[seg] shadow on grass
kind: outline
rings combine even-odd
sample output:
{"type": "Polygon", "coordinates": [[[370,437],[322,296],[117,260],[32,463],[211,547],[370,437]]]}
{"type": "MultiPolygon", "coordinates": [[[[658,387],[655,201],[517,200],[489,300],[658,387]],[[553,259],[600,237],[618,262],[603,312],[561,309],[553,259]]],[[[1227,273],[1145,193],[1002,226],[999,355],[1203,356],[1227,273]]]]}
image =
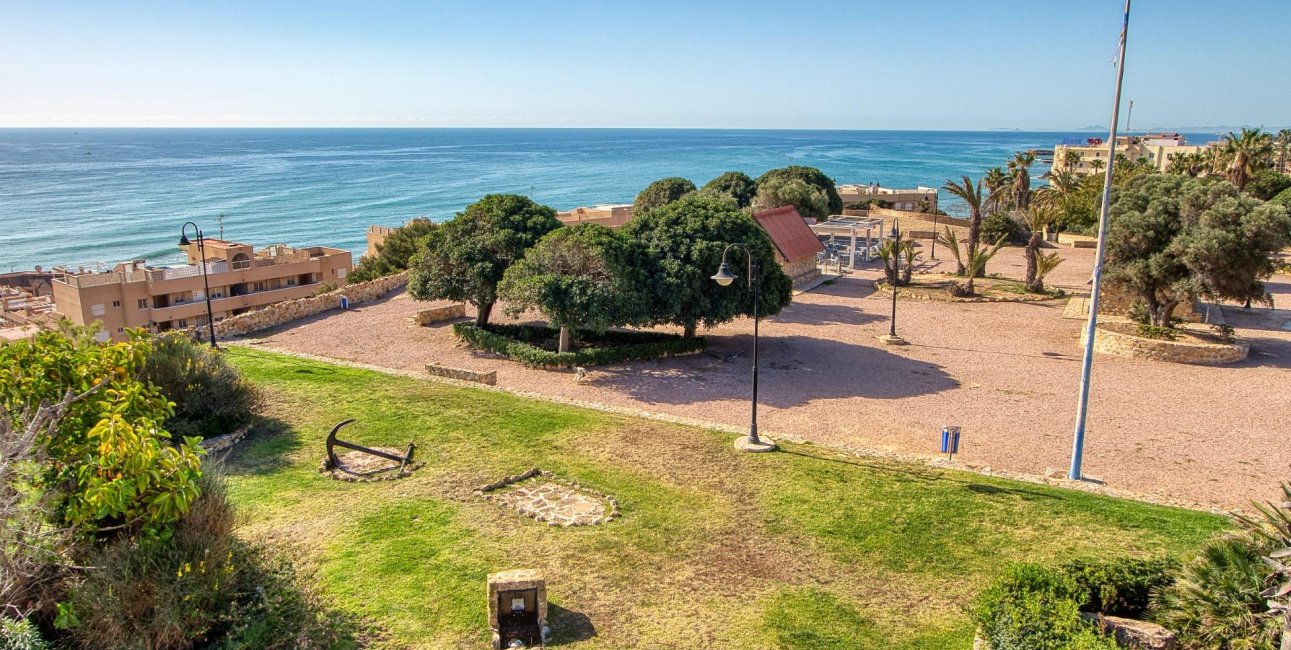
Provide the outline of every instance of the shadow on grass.
{"type": "Polygon", "coordinates": [[[551,629],[551,642],[547,646],[555,646],[584,641],[595,637],[597,632],[589,616],[583,613],[567,609],[553,603],[548,603],[548,624],[551,629]]]}
{"type": "Polygon", "coordinates": [[[226,473],[233,476],[270,474],[290,466],[292,453],[301,448],[303,444],[291,424],[278,418],[262,416],[258,419],[245,438],[223,455],[223,465],[226,473]]]}
{"type": "Polygon", "coordinates": [[[931,483],[938,482],[961,484],[969,491],[984,495],[1009,493],[1029,497],[1036,497],[1048,499],[1057,499],[1054,495],[1024,488],[1008,488],[982,483],[969,479],[954,478],[944,471],[912,465],[900,465],[893,463],[868,462],[858,459],[848,459],[835,456],[820,455],[781,449],[781,453],[827,462],[849,465],[883,473],[903,475],[931,483]]]}

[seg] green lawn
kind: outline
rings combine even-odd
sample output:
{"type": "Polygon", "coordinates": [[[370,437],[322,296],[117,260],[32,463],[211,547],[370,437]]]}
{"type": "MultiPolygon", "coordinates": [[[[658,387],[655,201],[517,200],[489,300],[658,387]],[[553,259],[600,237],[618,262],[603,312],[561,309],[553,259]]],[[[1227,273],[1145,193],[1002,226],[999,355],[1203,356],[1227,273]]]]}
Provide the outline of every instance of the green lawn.
{"type": "Polygon", "coordinates": [[[247,519],[245,533],[293,545],[339,606],[383,629],[378,646],[430,648],[480,647],[486,642],[485,575],[508,568],[539,568],[547,574],[555,639],[573,648],[967,648],[973,633],[963,607],[1010,561],[1059,561],[1081,556],[1180,554],[1224,527],[1221,517],[968,474],[840,455],[812,445],[787,445],[780,454],[742,454],[731,447],[731,434],[642,420],[232,347],[228,357],[268,393],[267,421],[228,462],[231,495],[247,519]],[[617,497],[622,518],[602,526],[559,530],[531,521],[472,495],[474,487],[537,466],[617,497]],[[426,466],[404,480],[359,484],[335,482],[318,474],[325,435],[333,424],[348,417],[358,418],[344,433],[358,443],[399,447],[414,441],[426,466]]]}

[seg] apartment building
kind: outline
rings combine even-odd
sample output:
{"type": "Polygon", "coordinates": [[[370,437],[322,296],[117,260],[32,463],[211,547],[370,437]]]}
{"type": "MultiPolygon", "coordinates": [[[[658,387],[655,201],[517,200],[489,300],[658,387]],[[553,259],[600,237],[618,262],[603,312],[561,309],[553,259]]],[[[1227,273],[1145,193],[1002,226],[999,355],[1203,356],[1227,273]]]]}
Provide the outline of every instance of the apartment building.
{"type": "MultiPolygon", "coordinates": [[[[1189,145],[1180,133],[1149,133],[1144,135],[1117,136],[1116,153],[1122,154],[1130,160],[1146,160],[1152,163],[1158,171],[1166,172],[1175,155],[1199,153],[1211,145],[1189,145]]],[[[1066,143],[1055,146],[1052,171],[1069,168],[1077,174],[1083,175],[1107,168],[1107,144],[1103,138],[1089,138],[1084,145],[1066,143]],[[1067,159],[1068,152],[1074,152],[1078,158],[1073,166],[1068,167],[1067,159]]]]}
{"type": "Polygon", "coordinates": [[[870,184],[843,184],[835,187],[844,205],[873,200],[881,201],[879,206],[903,211],[934,212],[938,211],[938,189],[920,186],[913,189],[886,188],[876,183],[870,184]]]}
{"type": "MultiPolygon", "coordinates": [[[[200,252],[196,240],[185,247],[189,263],[171,268],[151,268],[141,260],[120,264],[108,272],[89,272],[55,268],[53,295],[57,311],[77,324],[103,323],[103,338],[123,339],[127,328],[144,328],[155,333],[206,325],[207,313],[200,252]]],[[[351,252],[322,246],[294,248],[279,244],[256,251],[248,244],[219,240],[205,240],[205,261],[213,316],[216,321],[285,300],[306,297],[316,292],[323,284],[343,285],[352,265],[351,252]]]]}

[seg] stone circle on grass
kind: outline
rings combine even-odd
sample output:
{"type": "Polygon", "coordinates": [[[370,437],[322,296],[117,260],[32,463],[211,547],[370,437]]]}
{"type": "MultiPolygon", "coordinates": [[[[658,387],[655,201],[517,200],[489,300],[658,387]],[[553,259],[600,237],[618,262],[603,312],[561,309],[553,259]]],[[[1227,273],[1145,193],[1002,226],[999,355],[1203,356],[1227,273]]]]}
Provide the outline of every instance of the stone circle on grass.
{"type": "MultiPolygon", "coordinates": [[[[400,469],[401,463],[358,451],[348,451],[337,456],[339,463],[335,468],[328,468],[327,458],[324,458],[319,467],[319,472],[336,480],[351,482],[367,482],[398,479],[408,476],[425,463],[411,463],[400,469]]],[[[374,447],[373,449],[400,456],[406,453],[405,449],[382,447],[374,447]]]]}
{"type": "Polygon", "coordinates": [[[475,491],[476,495],[548,525],[565,527],[595,525],[612,521],[619,516],[618,503],[614,498],[601,492],[573,483],[561,480],[550,473],[534,467],[529,471],[482,486],[475,491]]]}

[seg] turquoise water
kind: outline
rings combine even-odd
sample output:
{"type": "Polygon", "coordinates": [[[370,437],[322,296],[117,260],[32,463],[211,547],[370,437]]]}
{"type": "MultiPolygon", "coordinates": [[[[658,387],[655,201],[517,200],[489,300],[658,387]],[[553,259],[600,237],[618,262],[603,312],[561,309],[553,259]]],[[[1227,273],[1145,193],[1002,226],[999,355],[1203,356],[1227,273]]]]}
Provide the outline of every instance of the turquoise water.
{"type": "Polygon", "coordinates": [[[1020,149],[1049,148],[1067,138],[1085,138],[1088,134],[1000,132],[802,131],[571,129],[0,129],[0,271],[145,258],[155,262],[174,261],[181,224],[192,219],[210,236],[219,236],[218,215],[223,214],[224,237],[260,245],[282,242],[294,245],[325,244],[362,252],[368,224],[397,225],[416,215],[444,220],[487,192],[522,193],[560,210],[595,203],[629,202],[646,183],[663,176],[684,175],[700,185],[726,170],[741,170],[753,176],[790,163],[817,166],[840,182],[878,182],[887,187],[934,186],[967,173],[975,177],[1020,149]]]}

